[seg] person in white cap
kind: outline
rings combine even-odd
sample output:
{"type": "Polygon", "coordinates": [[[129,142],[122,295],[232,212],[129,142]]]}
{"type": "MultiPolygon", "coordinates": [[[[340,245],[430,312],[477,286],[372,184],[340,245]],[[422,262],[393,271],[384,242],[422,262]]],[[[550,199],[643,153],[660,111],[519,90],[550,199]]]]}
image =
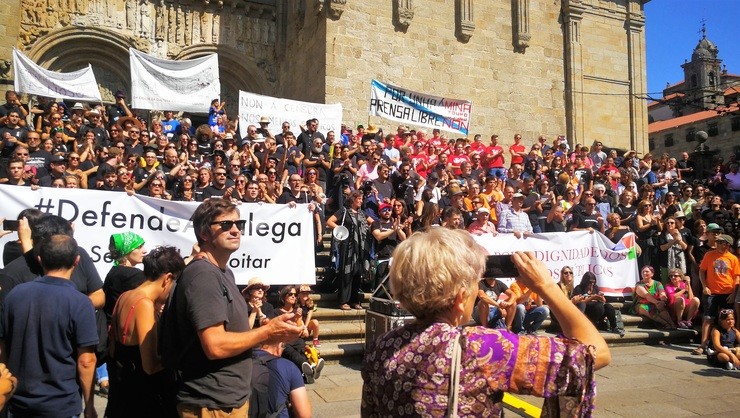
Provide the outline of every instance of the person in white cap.
{"type": "Polygon", "coordinates": [[[467,230],[472,234],[477,235],[489,234],[497,235],[498,233],[496,230],[495,226],[490,220],[490,210],[487,208],[482,206],[477,209],[476,214],[476,219],[468,226],[467,230]]]}
{"type": "Polygon", "coordinates": [[[520,193],[515,193],[512,197],[510,206],[499,214],[499,226],[498,231],[504,233],[513,233],[517,239],[525,236],[529,236],[533,234],[533,229],[528,216],[522,209],[525,196],[520,193]]]}

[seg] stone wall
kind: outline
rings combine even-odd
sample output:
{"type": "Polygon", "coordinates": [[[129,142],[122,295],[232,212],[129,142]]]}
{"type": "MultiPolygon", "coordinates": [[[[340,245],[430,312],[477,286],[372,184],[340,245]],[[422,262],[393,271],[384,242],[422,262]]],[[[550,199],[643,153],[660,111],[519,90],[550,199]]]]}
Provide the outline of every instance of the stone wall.
{"type": "Polygon", "coordinates": [[[370,82],[373,78],[411,90],[474,101],[470,133],[499,134],[508,144],[515,133],[521,133],[528,144],[540,135],[566,134],[572,143],[601,140],[612,147],[646,149],[647,113],[644,101],[634,98],[645,89],[643,0],[396,0],[377,2],[354,0],[223,0],[13,0],[2,2],[0,17],[0,58],[9,57],[11,48],[16,45],[42,66],[56,71],[71,71],[92,63],[105,97],[129,85],[128,46],[162,57],[184,59],[219,52],[223,98],[235,105],[238,90],[308,101],[344,104],[344,119],[350,125],[371,123],[393,128],[394,122],[368,117],[370,82]]]}

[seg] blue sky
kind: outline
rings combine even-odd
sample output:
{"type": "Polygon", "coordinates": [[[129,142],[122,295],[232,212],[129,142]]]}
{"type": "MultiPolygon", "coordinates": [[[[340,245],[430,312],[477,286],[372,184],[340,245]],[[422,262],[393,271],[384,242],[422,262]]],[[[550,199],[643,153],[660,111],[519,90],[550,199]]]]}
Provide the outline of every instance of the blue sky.
{"type": "Polygon", "coordinates": [[[730,74],[740,74],[740,42],[738,42],[738,19],[740,15],[740,0],[651,0],[645,5],[646,27],[647,80],[649,93],[661,93],[667,82],[674,84],[683,80],[683,70],[680,65],[686,60],[690,60],[691,54],[701,37],[702,18],[705,20],[707,38],[716,44],[719,50],[719,55],[730,74]]]}

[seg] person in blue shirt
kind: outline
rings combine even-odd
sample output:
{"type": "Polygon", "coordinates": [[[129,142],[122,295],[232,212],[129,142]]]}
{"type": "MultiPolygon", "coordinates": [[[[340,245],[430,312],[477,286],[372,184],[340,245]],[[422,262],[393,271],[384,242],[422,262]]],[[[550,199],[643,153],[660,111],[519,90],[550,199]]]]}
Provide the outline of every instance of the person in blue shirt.
{"type": "Polygon", "coordinates": [[[312,416],[312,409],[301,373],[297,366],[290,361],[281,357],[284,346],[284,343],[266,343],[254,352],[254,357],[263,359],[269,372],[268,396],[268,413],[274,413],[279,411],[278,418],[287,418],[291,416],[300,418],[312,416]],[[291,414],[284,406],[290,401],[291,414]]]}

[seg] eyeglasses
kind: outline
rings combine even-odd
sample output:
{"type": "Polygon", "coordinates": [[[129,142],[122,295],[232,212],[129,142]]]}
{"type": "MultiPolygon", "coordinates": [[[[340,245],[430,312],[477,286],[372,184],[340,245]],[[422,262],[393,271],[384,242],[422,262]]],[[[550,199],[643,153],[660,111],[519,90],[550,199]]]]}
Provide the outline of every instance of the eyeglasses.
{"type": "Polygon", "coordinates": [[[219,225],[222,230],[227,231],[231,230],[233,226],[236,226],[239,231],[243,231],[245,227],[246,220],[238,220],[234,221],[230,220],[225,220],[223,221],[218,221],[212,222],[208,225],[219,225]]]}
{"type": "MultiPolygon", "coordinates": [[[[76,156],[70,156],[69,155],[68,160],[75,160],[75,161],[80,159],[80,157],[76,156]]],[[[23,154],[19,154],[17,155],[21,155],[23,154]]],[[[27,155],[29,154],[24,154],[27,155]]]]}
{"type": "Polygon", "coordinates": [[[55,117],[51,118],[51,120],[61,120],[61,118],[59,117],[55,117]]]}
{"type": "Polygon", "coordinates": [[[296,294],[295,292],[292,292],[287,294],[288,297],[293,296],[293,297],[297,295],[296,294]]]}
{"type": "Polygon", "coordinates": [[[680,277],[683,275],[679,274],[670,274],[669,277],[680,277]]]}
{"type": "Polygon", "coordinates": [[[571,275],[574,273],[571,271],[564,271],[560,274],[565,275],[571,275]]]}
{"type": "Polygon", "coordinates": [[[29,153],[16,153],[16,156],[22,157],[23,156],[29,156],[29,153]]]}
{"type": "Polygon", "coordinates": [[[174,145],[170,145],[166,146],[166,149],[174,149],[177,147],[174,145]]]}
{"type": "Polygon", "coordinates": [[[226,176],[226,172],[215,172],[214,175],[217,176],[226,176]]]}
{"type": "Polygon", "coordinates": [[[152,185],[150,186],[155,187],[161,187],[164,185],[161,183],[157,183],[159,182],[155,183],[154,182],[150,184],[152,185]]]}
{"type": "Polygon", "coordinates": [[[594,194],[591,192],[585,192],[584,195],[587,196],[591,196],[594,194]]]}
{"type": "Polygon", "coordinates": [[[278,173],[275,171],[268,171],[268,175],[275,175],[278,173]]]}
{"type": "Polygon", "coordinates": [[[309,175],[316,175],[317,173],[312,171],[307,173],[309,175]]]}
{"type": "Polygon", "coordinates": [[[719,312],[720,315],[723,316],[727,315],[734,314],[734,311],[731,309],[721,309],[719,312]]]}
{"type": "Polygon", "coordinates": [[[239,184],[244,184],[247,182],[244,180],[237,180],[236,183],[239,184]]]}

